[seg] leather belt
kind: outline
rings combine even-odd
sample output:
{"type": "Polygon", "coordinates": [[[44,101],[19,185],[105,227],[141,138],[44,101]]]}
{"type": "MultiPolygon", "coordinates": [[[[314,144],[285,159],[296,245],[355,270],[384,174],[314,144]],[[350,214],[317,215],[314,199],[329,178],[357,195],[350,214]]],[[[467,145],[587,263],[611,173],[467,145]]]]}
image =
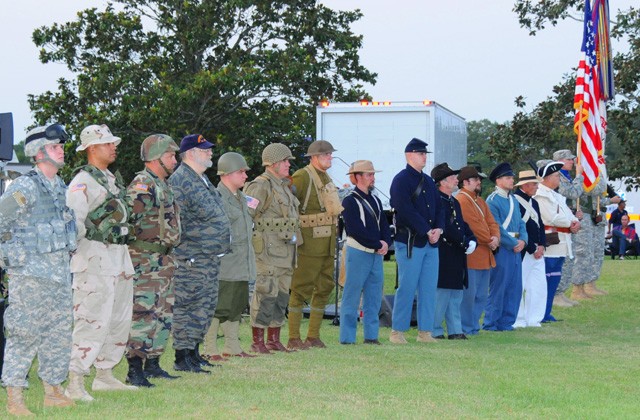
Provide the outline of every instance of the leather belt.
{"type": "Polygon", "coordinates": [[[571,233],[570,228],[564,227],[548,226],[546,225],[544,226],[545,230],[550,230],[551,232],[570,233],[571,233]]]}
{"type": "Polygon", "coordinates": [[[375,253],[376,251],[375,249],[367,248],[362,245],[358,242],[352,237],[347,237],[346,241],[346,245],[364,252],[369,253],[375,253]]]}

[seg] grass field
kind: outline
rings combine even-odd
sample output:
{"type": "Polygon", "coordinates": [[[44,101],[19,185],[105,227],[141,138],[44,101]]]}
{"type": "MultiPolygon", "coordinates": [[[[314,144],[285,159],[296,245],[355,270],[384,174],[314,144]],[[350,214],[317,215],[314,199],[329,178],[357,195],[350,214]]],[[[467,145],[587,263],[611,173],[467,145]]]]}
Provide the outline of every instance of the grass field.
{"type": "MultiPolygon", "coordinates": [[[[97,401],[67,409],[43,410],[41,388],[35,368],[31,372],[31,388],[26,392],[28,405],[37,415],[49,418],[120,418],[133,419],[188,418],[199,419],[222,418],[505,418],[640,418],[640,260],[613,261],[606,259],[599,286],[611,294],[569,309],[554,309],[555,316],[563,321],[540,328],[498,333],[483,332],[467,341],[444,341],[433,344],[415,343],[416,329],[409,331],[410,345],[396,346],[388,343],[389,329],[381,329],[382,346],[342,346],[338,344],[338,329],[327,319],[321,330],[328,349],[231,360],[212,375],[183,374],[181,379],[171,382],[155,380],[156,388],[134,392],[92,393],[97,401]]],[[[246,350],[250,343],[250,328],[245,322],[241,329],[241,340],[246,350]]],[[[387,293],[392,289],[393,263],[387,263],[387,293]]],[[[169,351],[161,361],[165,368],[172,366],[173,351],[169,351]]],[[[116,377],[124,378],[127,365],[123,362],[117,368],[116,377]]],[[[283,341],[287,339],[285,326],[283,341]]]]}

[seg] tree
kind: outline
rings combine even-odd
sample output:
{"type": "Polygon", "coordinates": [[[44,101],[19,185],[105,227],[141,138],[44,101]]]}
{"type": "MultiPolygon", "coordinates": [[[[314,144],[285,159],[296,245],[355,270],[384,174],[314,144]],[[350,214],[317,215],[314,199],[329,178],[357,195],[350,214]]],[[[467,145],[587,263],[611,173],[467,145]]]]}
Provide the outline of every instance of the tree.
{"type": "Polygon", "coordinates": [[[467,125],[467,143],[468,161],[480,164],[484,171],[489,171],[499,163],[490,158],[490,139],[496,135],[499,124],[486,119],[477,121],[470,121],[467,125]]]}
{"type": "MultiPolygon", "coordinates": [[[[38,123],[60,121],[75,135],[87,124],[106,123],[122,140],[116,165],[128,180],[140,166],[139,145],[147,135],[157,132],[167,133],[177,140],[190,133],[200,133],[217,145],[213,158],[231,149],[244,154],[252,168],[259,169],[261,149],[271,141],[280,141],[291,146],[296,156],[301,156],[306,148],[305,138],[314,132],[314,105],[324,98],[337,101],[356,100],[366,95],[361,82],[375,83],[376,75],[361,66],[358,54],[363,39],[350,31],[350,25],[361,17],[360,11],[337,12],[310,0],[120,0],[108,4],[104,10],[90,9],[79,12],[77,21],[36,29],[32,37],[39,48],[42,63],[63,62],[77,77],[71,80],[59,79],[57,91],[30,96],[29,103],[38,123]]],[[[85,157],[69,153],[72,167],[80,164],[85,157]]]]}
{"type": "MultiPolygon", "coordinates": [[[[615,52],[614,61],[616,96],[608,105],[608,130],[606,142],[607,166],[611,178],[631,176],[633,185],[640,186],[640,110],[639,106],[640,92],[640,9],[632,7],[628,10],[618,10],[611,26],[611,36],[628,44],[629,50],[625,52],[615,52]]],[[[559,148],[575,149],[576,136],[573,132],[573,90],[576,79],[566,75],[561,83],[554,87],[552,96],[539,104],[529,113],[525,112],[523,98],[516,98],[516,103],[521,109],[509,123],[499,126],[497,134],[490,140],[492,156],[496,159],[505,159],[523,164],[525,160],[549,157],[549,152],[559,148]]],[[[521,26],[534,35],[548,24],[555,25],[560,20],[570,18],[582,21],[583,0],[551,0],[547,1],[517,0],[514,7],[521,26]]]]}

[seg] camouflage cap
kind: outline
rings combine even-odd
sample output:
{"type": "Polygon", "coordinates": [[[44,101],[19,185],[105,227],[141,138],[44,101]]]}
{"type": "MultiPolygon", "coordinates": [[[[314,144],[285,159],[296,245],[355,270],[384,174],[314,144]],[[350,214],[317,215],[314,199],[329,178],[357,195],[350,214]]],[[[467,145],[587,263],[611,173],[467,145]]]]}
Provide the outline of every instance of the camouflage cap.
{"type": "Polygon", "coordinates": [[[140,154],[142,162],[147,162],[160,159],[165,152],[170,151],[175,152],[179,150],[179,147],[171,137],[165,134],[153,134],[144,139],[141,145],[140,154]]]}
{"type": "Polygon", "coordinates": [[[227,152],[220,156],[218,160],[217,167],[217,175],[223,175],[235,172],[243,169],[246,170],[250,169],[247,164],[246,160],[241,154],[234,152],[227,152]]]}
{"type": "Polygon", "coordinates": [[[285,145],[281,143],[272,143],[265,147],[262,153],[262,166],[269,166],[277,162],[287,159],[293,159],[293,156],[289,148],[285,145]]]}
{"type": "Polygon", "coordinates": [[[325,140],[316,140],[309,145],[307,152],[304,156],[308,157],[321,154],[330,153],[337,151],[331,144],[331,143],[325,140]]]}
{"type": "Polygon", "coordinates": [[[553,159],[554,161],[558,161],[561,159],[575,159],[576,157],[571,151],[566,149],[562,149],[562,150],[555,151],[553,154],[553,159]]]}

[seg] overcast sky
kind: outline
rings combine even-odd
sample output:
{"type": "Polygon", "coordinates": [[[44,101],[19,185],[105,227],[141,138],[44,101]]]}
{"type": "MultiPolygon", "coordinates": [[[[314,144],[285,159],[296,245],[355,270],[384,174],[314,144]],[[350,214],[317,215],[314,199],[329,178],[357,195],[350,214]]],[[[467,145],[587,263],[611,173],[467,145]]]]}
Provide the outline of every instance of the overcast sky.
{"type": "MultiPolygon", "coordinates": [[[[515,112],[514,97],[524,95],[529,109],[552,93],[552,86],[577,65],[582,34],[581,23],[574,21],[561,22],[558,27],[546,29],[533,38],[518,26],[512,0],[397,0],[321,0],[328,7],[343,9],[361,9],[365,16],[353,26],[355,32],[364,35],[364,47],[361,53],[363,64],[378,75],[377,85],[366,87],[376,100],[407,101],[432,99],[470,121],[486,118],[501,122],[509,120],[515,112]]],[[[1,0],[0,18],[0,87],[0,112],[13,112],[16,142],[23,139],[26,127],[33,123],[27,101],[27,95],[56,89],[56,79],[68,74],[63,66],[54,64],[43,65],[38,60],[38,52],[30,37],[36,27],[75,20],[75,11],[93,6],[103,7],[107,2],[100,0],[1,0]]],[[[618,8],[626,9],[638,0],[611,0],[612,16],[618,8]]]]}

